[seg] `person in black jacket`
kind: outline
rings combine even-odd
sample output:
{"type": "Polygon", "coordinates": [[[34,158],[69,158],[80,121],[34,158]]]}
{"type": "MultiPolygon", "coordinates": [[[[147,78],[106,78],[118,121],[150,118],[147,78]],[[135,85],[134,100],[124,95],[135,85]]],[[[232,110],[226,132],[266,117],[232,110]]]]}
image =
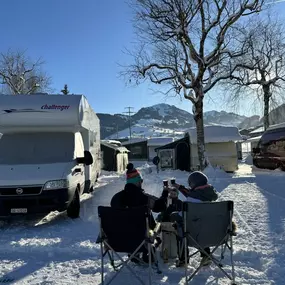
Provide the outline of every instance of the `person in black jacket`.
{"type": "MultiPolygon", "coordinates": [[[[153,212],[157,213],[162,212],[166,210],[167,204],[168,190],[164,190],[160,198],[156,197],[145,192],[145,191],[142,187],[143,179],[139,171],[135,169],[132,163],[127,164],[126,180],[126,184],[123,190],[117,193],[112,197],[111,202],[111,207],[120,208],[130,208],[144,206],[148,206],[153,212]]],[[[151,215],[150,225],[150,229],[154,229],[155,225],[155,221],[151,215]]]]}
{"type": "MultiPolygon", "coordinates": [[[[112,197],[111,202],[111,207],[120,208],[132,208],[136,207],[145,206],[149,207],[152,211],[157,213],[165,211],[167,206],[167,202],[168,190],[164,190],[160,198],[156,197],[145,192],[142,187],[143,179],[139,171],[135,169],[132,163],[127,164],[126,180],[126,184],[123,190],[117,193],[112,197]]],[[[156,223],[151,213],[150,217],[149,224],[150,229],[155,229],[156,223]]],[[[143,254],[143,260],[147,261],[148,257],[146,251],[143,254]]]]}
{"type": "Polygon", "coordinates": [[[186,188],[185,186],[176,184],[172,185],[174,186],[186,197],[187,201],[192,202],[210,202],[215,201],[218,199],[218,195],[216,191],[212,185],[208,184],[208,177],[203,173],[199,171],[195,171],[190,174],[188,178],[188,183],[190,188],[186,188]]]}

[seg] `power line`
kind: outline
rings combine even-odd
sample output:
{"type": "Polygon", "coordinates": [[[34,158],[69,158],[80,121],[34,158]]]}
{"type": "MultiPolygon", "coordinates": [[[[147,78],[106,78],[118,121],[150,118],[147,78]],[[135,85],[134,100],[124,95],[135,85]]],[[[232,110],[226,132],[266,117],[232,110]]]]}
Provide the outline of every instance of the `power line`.
{"type": "Polygon", "coordinates": [[[129,110],[127,112],[123,112],[123,113],[128,114],[129,118],[129,127],[130,139],[130,141],[132,137],[131,124],[131,115],[136,113],[130,110],[135,109],[132,107],[126,107],[124,108],[129,110]]]}

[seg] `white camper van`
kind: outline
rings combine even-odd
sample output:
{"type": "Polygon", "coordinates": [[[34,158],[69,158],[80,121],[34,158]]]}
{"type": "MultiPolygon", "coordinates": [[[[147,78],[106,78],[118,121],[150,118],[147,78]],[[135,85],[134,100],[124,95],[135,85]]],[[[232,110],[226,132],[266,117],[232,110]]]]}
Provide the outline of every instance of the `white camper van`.
{"type": "Polygon", "coordinates": [[[101,166],[100,159],[100,129],[99,120],[83,95],[19,95],[15,96],[7,95],[0,95],[0,131],[1,135],[0,144],[0,216],[8,216],[14,214],[24,214],[47,213],[55,210],[62,211],[67,210],[68,217],[75,218],[79,216],[80,206],[80,195],[86,191],[91,190],[100,173],[101,166]]]}

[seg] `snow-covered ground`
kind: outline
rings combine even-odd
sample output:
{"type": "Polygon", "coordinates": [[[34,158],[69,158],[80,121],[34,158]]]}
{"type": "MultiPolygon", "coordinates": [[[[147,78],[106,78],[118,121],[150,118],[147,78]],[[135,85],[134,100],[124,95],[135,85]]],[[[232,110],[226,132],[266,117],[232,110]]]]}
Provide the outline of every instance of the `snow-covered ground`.
{"type": "MultiPolygon", "coordinates": [[[[86,194],[83,198],[81,218],[73,221],[69,219],[63,214],[51,213],[44,221],[39,218],[27,219],[18,219],[7,222],[2,222],[0,226],[0,251],[1,255],[0,278],[0,284],[100,284],[100,248],[95,242],[98,232],[97,205],[108,205],[113,194],[122,189],[124,185],[125,178],[114,173],[105,172],[99,180],[96,190],[92,195],[86,194]]],[[[210,177],[210,181],[220,193],[220,199],[232,199],[235,203],[235,220],[238,225],[238,235],[234,240],[234,258],[236,265],[237,280],[238,284],[255,284],[262,285],[273,284],[280,285],[284,284],[285,268],[285,194],[284,187],[285,173],[280,171],[260,171],[243,162],[238,172],[233,175],[229,175],[219,170],[207,169],[206,174],[210,177]]],[[[178,183],[186,184],[188,174],[180,171],[164,171],[157,174],[154,167],[150,167],[146,164],[141,168],[144,178],[144,188],[151,194],[160,195],[162,188],[162,179],[175,177],[178,183]]],[[[153,284],[159,284],[172,285],[183,284],[183,268],[178,269],[171,263],[167,265],[162,264],[162,275],[154,274],[153,284]]],[[[199,273],[191,283],[195,285],[210,284],[230,284],[216,267],[212,266],[199,273]]],[[[115,279],[114,284],[119,285],[137,284],[135,279],[126,270],[115,279]]],[[[113,272],[111,267],[107,264],[106,277],[112,276],[113,272]]],[[[190,270],[198,263],[199,257],[190,261],[190,270]]],[[[146,270],[135,267],[141,276],[147,276],[146,270]]],[[[229,270],[229,258],[225,258],[225,269],[229,270]]]]}

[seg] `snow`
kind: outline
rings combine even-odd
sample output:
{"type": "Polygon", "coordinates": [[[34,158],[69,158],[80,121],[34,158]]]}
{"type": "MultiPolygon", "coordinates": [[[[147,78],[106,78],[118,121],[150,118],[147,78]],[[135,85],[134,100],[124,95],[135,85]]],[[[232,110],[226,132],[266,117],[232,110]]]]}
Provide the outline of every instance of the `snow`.
{"type": "Polygon", "coordinates": [[[167,115],[167,111],[171,108],[170,107],[168,104],[162,103],[161,104],[157,104],[152,106],[152,108],[158,111],[159,115],[163,117],[167,115]]]}
{"type": "MultiPolygon", "coordinates": [[[[138,120],[136,124],[139,125],[143,125],[148,126],[157,124],[161,124],[162,122],[162,120],[147,118],[149,119],[142,119],[138,120]]],[[[145,117],[150,117],[150,115],[146,114],[145,117]]]]}
{"type": "Polygon", "coordinates": [[[260,140],[262,136],[258,136],[256,137],[249,138],[245,141],[248,142],[255,142],[260,140]]]}
{"type": "MultiPolygon", "coordinates": [[[[103,171],[93,194],[84,194],[82,200],[81,219],[73,220],[68,219],[64,213],[51,213],[44,219],[39,217],[27,218],[20,218],[0,222],[0,248],[1,254],[0,283],[21,285],[32,284],[101,284],[100,275],[100,250],[99,245],[95,243],[98,233],[97,206],[102,205],[108,205],[112,196],[124,187],[125,176],[103,171]]],[[[214,185],[218,192],[220,200],[234,200],[234,219],[238,226],[238,236],[234,238],[234,259],[238,284],[275,285],[283,285],[285,273],[285,197],[284,186],[285,172],[278,171],[259,170],[247,163],[243,162],[236,173],[230,175],[219,169],[208,167],[205,171],[209,178],[209,182],[214,185]]],[[[186,185],[188,173],[176,170],[167,170],[157,173],[154,166],[145,162],[135,161],[135,165],[143,173],[145,190],[151,194],[160,195],[162,188],[162,180],[175,177],[177,182],[186,185]]],[[[173,263],[161,264],[162,275],[153,274],[153,285],[183,285],[184,268],[175,268],[173,263]]],[[[196,285],[207,284],[225,285],[231,283],[212,265],[207,269],[202,270],[190,284],[196,285]]],[[[138,284],[131,274],[126,270],[116,278],[114,284],[119,285],[138,284]]],[[[199,256],[191,259],[189,267],[189,273],[199,263],[199,256]]],[[[137,267],[133,267],[136,272],[146,280],[147,270],[137,267]]],[[[106,260],[106,278],[110,278],[114,273],[106,260]]],[[[224,268],[228,273],[230,269],[229,255],[225,255],[224,268]]]]}
{"type": "Polygon", "coordinates": [[[215,119],[215,122],[217,123],[209,123],[212,125],[216,125],[233,126],[238,126],[242,123],[243,123],[246,118],[246,117],[233,114],[234,113],[228,113],[224,111],[219,112],[214,110],[213,111],[209,111],[204,113],[204,120],[211,121],[211,119],[215,119]],[[231,119],[229,121],[229,115],[231,115],[231,119]]]}
{"type": "Polygon", "coordinates": [[[264,127],[262,126],[260,127],[259,127],[255,129],[248,134],[252,135],[258,133],[264,132],[264,127]]]}
{"type": "Polygon", "coordinates": [[[111,144],[113,144],[119,146],[121,145],[121,142],[116,140],[101,140],[101,142],[105,142],[111,144]]]}
{"type": "Polygon", "coordinates": [[[174,138],[170,137],[153,137],[155,138],[142,139],[138,138],[134,138],[134,139],[123,142],[122,145],[127,146],[127,145],[136,143],[148,141],[147,142],[148,147],[158,146],[162,146],[172,142],[174,141],[174,138]]]}
{"type": "MultiPolygon", "coordinates": [[[[237,141],[243,141],[243,139],[240,134],[237,127],[223,126],[204,126],[205,143],[213,143],[237,141]]],[[[190,136],[190,140],[192,144],[197,144],[197,133],[196,128],[192,128],[188,130],[190,136]]]]}
{"type": "MultiPolygon", "coordinates": [[[[166,128],[157,127],[152,124],[147,125],[145,124],[137,124],[131,128],[132,132],[132,139],[144,139],[154,137],[167,137],[180,138],[184,135],[184,131],[174,130],[166,128]]],[[[107,140],[109,139],[128,138],[130,134],[129,132],[129,128],[128,128],[121,131],[106,138],[107,140]]]]}

